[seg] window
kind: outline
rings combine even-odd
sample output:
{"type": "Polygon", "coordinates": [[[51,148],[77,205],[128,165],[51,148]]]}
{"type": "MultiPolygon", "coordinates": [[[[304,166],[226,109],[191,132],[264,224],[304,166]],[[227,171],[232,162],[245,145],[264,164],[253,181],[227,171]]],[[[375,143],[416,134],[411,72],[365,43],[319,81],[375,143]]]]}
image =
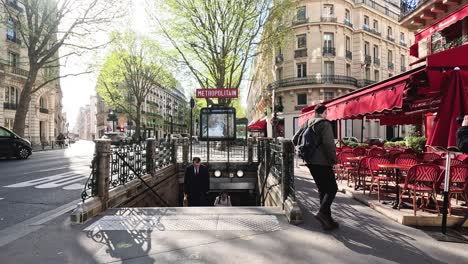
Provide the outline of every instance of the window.
{"type": "Polygon", "coordinates": [[[393,76],[393,74],[389,73],[389,78],[393,76]]]}
{"type": "Polygon", "coordinates": [[[303,35],[298,35],[297,38],[297,48],[300,49],[305,49],[307,45],[306,34],[301,34],[303,35]]]}
{"type": "Polygon", "coordinates": [[[12,66],[16,68],[18,68],[19,62],[19,55],[16,53],[12,52],[8,52],[9,58],[9,65],[12,66]]]}
{"type": "Polygon", "coordinates": [[[334,34],[332,33],[324,33],[324,48],[333,48],[334,46],[334,34]]]}
{"type": "Polygon", "coordinates": [[[277,71],[277,80],[282,80],[283,78],[282,79],[283,75],[283,69],[282,68],[278,68],[277,71]]]}
{"type": "Polygon", "coordinates": [[[389,26],[387,30],[387,33],[388,37],[393,37],[393,32],[392,27],[389,26]]]}
{"type": "Polygon", "coordinates": [[[373,49],[373,53],[374,59],[378,59],[379,57],[379,47],[376,45],[374,45],[373,49]]]}
{"type": "Polygon", "coordinates": [[[11,133],[8,131],[2,128],[0,128],[0,137],[3,138],[9,138],[11,137],[11,133]]]}
{"type": "Polygon", "coordinates": [[[345,9],[345,21],[347,22],[351,22],[350,11],[347,9],[345,9]]]}
{"type": "Polygon", "coordinates": [[[401,67],[405,67],[406,66],[405,57],[406,56],[402,55],[400,57],[400,63],[401,67]]]}
{"type": "Polygon", "coordinates": [[[405,43],[405,35],[402,31],[400,34],[400,41],[401,43],[405,43]]]}
{"type": "Polygon", "coordinates": [[[379,72],[380,71],[376,70],[374,72],[375,81],[377,82],[380,81],[380,77],[379,72]]]}
{"type": "Polygon", "coordinates": [[[297,94],[297,105],[307,105],[307,94],[303,93],[305,94],[297,94]]]}
{"type": "Polygon", "coordinates": [[[371,68],[367,67],[365,69],[365,78],[366,80],[370,80],[371,79],[370,76],[370,69],[371,68]]]}
{"type": "Polygon", "coordinates": [[[346,51],[351,51],[351,42],[349,37],[346,37],[346,44],[345,42],[346,51]]]}
{"type": "Polygon", "coordinates": [[[7,39],[11,41],[16,41],[17,37],[16,27],[16,23],[14,19],[10,17],[7,22],[7,39]]]}
{"type": "Polygon", "coordinates": [[[364,45],[364,52],[366,56],[370,54],[370,46],[369,42],[365,42],[364,45]]]}
{"type": "Polygon", "coordinates": [[[393,53],[390,49],[388,52],[388,62],[391,63],[393,62],[393,53]]]}
{"type": "Polygon", "coordinates": [[[378,21],[377,20],[373,20],[373,29],[378,32],[379,30],[378,21]]]}
{"type": "Polygon", "coordinates": [[[297,8],[296,17],[297,21],[302,21],[306,20],[306,6],[302,6],[297,8]]]}
{"type": "Polygon", "coordinates": [[[43,97],[41,97],[40,99],[39,106],[40,104],[40,108],[48,109],[47,108],[47,103],[45,98],[43,97]]]}
{"type": "Polygon", "coordinates": [[[4,127],[6,127],[8,129],[12,130],[13,128],[14,123],[14,119],[12,119],[6,118],[4,121],[4,127]]]}
{"type": "Polygon", "coordinates": [[[364,28],[367,28],[368,30],[369,26],[369,17],[368,16],[364,16],[364,28]]]}
{"type": "Polygon", "coordinates": [[[330,61],[326,61],[324,64],[324,74],[327,75],[334,75],[334,62],[330,61]]]}
{"type": "Polygon", "coordinates": [[[352,65],[348,64],[346,66],[346,76],[349,76],[347,77],[351,76],[351,66],[352,65]]]}
{"type": "Polygon", "coordinates": [[[326,101],[330,100],[334,98],[334,92],[324,92],[324,100],[326,101]]]}
{"type": "Polygon", "coordinates": [[[8,103],[13,104],[17,104],[18,100],[18,90],[14,87],[5,88],[5,102],[8,103]]]}
{"type": "Polygon", "coordinates": [[[334,6],[329,4],[326,4],[324,5],[323,16],[328,17],[333,17],[334,15],[334,6]]]}
{"type": "Polygon", "coordinates": [[[297,64],[297,76],[298,78],[302,78],[307,76],[307,70],[306,63],[301,63],[297,64]]]}

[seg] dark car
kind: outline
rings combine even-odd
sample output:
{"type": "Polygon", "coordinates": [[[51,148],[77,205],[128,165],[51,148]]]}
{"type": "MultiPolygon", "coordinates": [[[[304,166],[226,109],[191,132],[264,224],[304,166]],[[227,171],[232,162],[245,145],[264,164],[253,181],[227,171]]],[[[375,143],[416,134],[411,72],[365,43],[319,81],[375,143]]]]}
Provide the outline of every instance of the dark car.
{"type": "Polygon", "coordinates": [[[32,153],[32,149],[30,141],[19,136],[5,127],[0,126],[0,157],[16,157],[19,159],[27,159],[32,153]]]}
{"type": "Polygon", "coordinates": [[[111,145],[118,145],[130,143],[132,140],[133,139],[126,134],[122,132],[107,132],[109,133],[105,133],[101,138],[103,139],[107,139],[111,140],[111,145]]]}
{"type": "Polygon", "coordinates": [[[381,138],[369,138],[364,142],[366,143],[370,146],[376,145],[375,146],[383,147],[385,142],[385,140],[381,138]]]}

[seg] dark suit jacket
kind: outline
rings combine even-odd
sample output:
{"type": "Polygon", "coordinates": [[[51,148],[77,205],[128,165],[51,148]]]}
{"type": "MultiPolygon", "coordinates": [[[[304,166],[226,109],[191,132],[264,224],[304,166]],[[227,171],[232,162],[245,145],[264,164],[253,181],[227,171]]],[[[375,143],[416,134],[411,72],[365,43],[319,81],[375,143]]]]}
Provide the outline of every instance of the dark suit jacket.
{"type": "Polygon", "coordinates": [[[205,193],[209,191],[209,174],[208,169],[205,165],[200,165],[199,169],[199,173],[197,177],[194,171],[194,167],[195,166],[191,165],[186,168],[184,180],[184,193],[192,194],[196,194],[205,193]]]}

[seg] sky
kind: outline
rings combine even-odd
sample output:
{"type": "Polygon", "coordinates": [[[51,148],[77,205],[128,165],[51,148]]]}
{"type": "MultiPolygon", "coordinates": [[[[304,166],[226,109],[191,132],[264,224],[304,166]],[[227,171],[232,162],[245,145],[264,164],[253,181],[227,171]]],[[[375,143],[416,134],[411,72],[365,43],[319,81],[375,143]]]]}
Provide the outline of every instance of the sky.
{"type": "MultiPolygon", "coordinates": [[[[90,101],[90,97],[96,94],[95,89],[97,78],[99,73],[97,68],[93,73],[70,77],[60,79],[63,96],[62,102],[64,107],[63,111],[66,113],[70,128],[75,126],[80,107],[86,106],[90,101]]],[[[145,10],[145,0],[131,0],[131,9],[128,13],[129,17],[125,18],[127,26],[132,30],[141,34],[154,34],[154,29],[152,28],[145,10]]],[[[93,63],[97,59],[103,59],[107,52],[107,49],[101,49],[97,54],[91,53],[84,56],[70,58],[66,63],[62,62],[61,73],[63,75],[80,72],[85,72],[89,64],[93,63]]],[[[194,80],[187,80],[187,77],[175,76],[180,82],[188,99],[192,91],[196,88],[194,80]]],[[[108,33],[101,33],[92,37],[100,43],[107,41],[108,37],[108,33]]],[[[242,101],[244,106],[246,105],[246,90],[241,92],[244,97],[242,101]]],[[[115,29],[122,29],[122,25],[115,23],[115,29]]],[[[160,43],[164,47],[168,43],[160,43]]],[[[248,73],[243,78],[249,78],[248,73]]],[[[247,88],[247,85],[242,86],[247,88]]]]}

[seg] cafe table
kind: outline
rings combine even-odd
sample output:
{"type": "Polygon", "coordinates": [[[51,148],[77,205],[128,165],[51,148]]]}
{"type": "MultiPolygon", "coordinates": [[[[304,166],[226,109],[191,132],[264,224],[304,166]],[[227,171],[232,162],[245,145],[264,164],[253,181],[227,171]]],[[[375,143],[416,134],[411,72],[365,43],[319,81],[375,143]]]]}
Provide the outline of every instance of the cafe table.
{"type": "MultiPolygon", "coordinates": [[[[347,161],[356,165],[356,169],[358,170],[359,169],[359,165],[360,161],[366,157],[367,156],[356,156],[354,157],[346,157],[347,161]]],[[[361,176],[360,178],[358,174],[358,183],[356,185],[354,189],[356,190],[360,187],[363,187],[361,183],[361,176]]],[[[359,171],[355,172],[358,173],[358,172],[359,171]]]]}
{"type": "Polygon", "coordinates": [[[393,209],[397,209],[398,208],[399,198],[399,184],[398,186],[399,180],[399,173],[401,170],[406,171],[408,171],[412,166],[413,165],[401,164],[395,164],[391,163],[393,164],[378,164],[378,167],[384,169],[393,169],[395,173],[396,186],[395,191],[396,189],[396,196],[395,200],[393,204],[393,209]]]}

